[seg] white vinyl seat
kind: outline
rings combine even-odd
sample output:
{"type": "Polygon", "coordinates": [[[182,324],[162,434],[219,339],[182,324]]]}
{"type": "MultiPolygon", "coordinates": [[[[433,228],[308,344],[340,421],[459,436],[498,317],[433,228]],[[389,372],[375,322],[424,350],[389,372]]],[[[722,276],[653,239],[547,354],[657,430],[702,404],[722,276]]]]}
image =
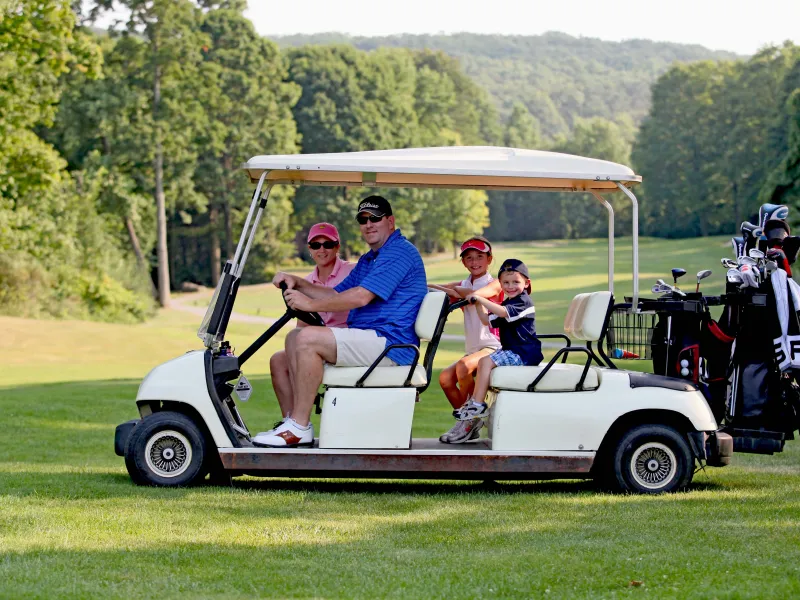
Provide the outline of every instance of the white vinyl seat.
{"type": "MultiPolygon", "coordinates": [[[[564,333],[573,338],[587,342],[596,342],[602,336],[609,307],[613,299],[610,291],[579,294],[574,297],[568,309],[564,324],[564,333]]],[[[553,363],[536,386],[534,392],[553,392],[576,391],[586,364],[571,364],[553,363]]],[[[493,370],[490,382],[491,387],[500,390],[527,391],[529,386],[545,371],[546,365],[517,367],[499,367],[493,370]]],[[[600,382],[600,370],[590,365],[581,389],[586,391],[598,389],[600,382]]],[[[585,356],[584,352],[573,352],[574,355],[585,356]]]]}
{"type": "MultiPolygon", "coordinates": [[[[439,291],[429,291],[423,300],[415,322],[415,331],[421,341],[430,341],[434,338],[439,321],[448,302],[446,293],[439,291]]],[[[387,367],[376,367],[363,383],[363,387],[377,388],[384,387],[403,387],[409,373],[410,365],[387,367]]],[[[369,367],[339,367],[325,364],[322,384],[329,387],[355,387],[360,378],[366,373],[369,367]]],[[[410,383],[412,387],[424,387],[428,385],[427,365],[417,364],[414,370],[410,383]]]]}
{"type": "MultiPolygon", "coordinates": [[[[527,391],[528,387],[541,373],[545,367],[541,366],[504,366],[495,368],[492,372],[491,379],[491,387],[504,390],[521,391],[527,391]]],[[[535,392],[558,392],[575,391],[584,369],[583,365],[555,363],[551,367],[543,378],[536,384],[535,392]]],[[[583,386],[584,390],[596,390],[599,386],[598,368],[589,367],[583,386]]]]}

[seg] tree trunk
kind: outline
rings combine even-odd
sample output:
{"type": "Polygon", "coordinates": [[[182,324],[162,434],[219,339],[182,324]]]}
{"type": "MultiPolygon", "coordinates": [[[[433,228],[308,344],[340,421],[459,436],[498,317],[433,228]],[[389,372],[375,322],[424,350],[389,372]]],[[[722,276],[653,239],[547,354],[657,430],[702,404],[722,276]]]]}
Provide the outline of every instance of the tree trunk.
{"type": "Polygon", "coordinates": [[[221,275],[221,250],[217,224],[219,212],[218,206],[212,203],[209,209],[210,231],[210,249],[211,271],[211,281],[212,287],[216,287],[221,275]]]}
{"type": "Polygon", "coordinates": [[[158,276],[158,303],[163,307],[169,306],[170,300],[170,280],[168,254],[165,197],[163,182],[163,152],[160,125],[158,115],[161,94],[160,67],[156,63],[154,77],[153,113],[155,130],[155,146],[154,169],[155,188],[154,192],[157,211],[157,254],[158,276]]]}

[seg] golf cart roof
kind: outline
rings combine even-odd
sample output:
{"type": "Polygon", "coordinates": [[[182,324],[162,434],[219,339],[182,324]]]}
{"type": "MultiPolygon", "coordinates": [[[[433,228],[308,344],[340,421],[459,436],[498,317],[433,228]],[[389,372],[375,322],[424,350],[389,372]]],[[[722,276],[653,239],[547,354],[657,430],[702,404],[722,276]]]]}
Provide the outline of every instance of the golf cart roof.
{"type": "Polygon", "coordinates": [[[629,188],[641,181],[641,177],[624,165],[596,159],[545,151],[484,146],[417,148],[340,153],[255,156],[242,166],[254,183],[267,170],[266,184],[396,187],[449,187],[467,189],[511,189],[549,191],[584,191],[607,192],[618,191],[617,181],[629,188]]]}

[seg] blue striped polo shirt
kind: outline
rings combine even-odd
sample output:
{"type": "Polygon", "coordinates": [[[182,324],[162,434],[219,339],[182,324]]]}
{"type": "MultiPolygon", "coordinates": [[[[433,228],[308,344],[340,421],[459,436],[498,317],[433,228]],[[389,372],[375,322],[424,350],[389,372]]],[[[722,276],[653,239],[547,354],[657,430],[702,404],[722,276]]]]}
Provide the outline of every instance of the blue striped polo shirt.
{"type": "MultiPolygon", "coordinates": [[[[358,329],[371,329],[387,340],[387,344],[412,344],[419,346],[420,341],[415,332],[415,322],[422,302],[428,291],[423,261],[417,249],[396,229],[378,250],[371,250],[362,256],[347,278],[334,288],[339,293],[359,286],[373,293],[376,297],[364,307],[351,309],[348,319],[348,327],[358,329]]],[[[389,350],[387,356],[400,365],[411,365],[415,351],[406,348],[389,350]]]]}

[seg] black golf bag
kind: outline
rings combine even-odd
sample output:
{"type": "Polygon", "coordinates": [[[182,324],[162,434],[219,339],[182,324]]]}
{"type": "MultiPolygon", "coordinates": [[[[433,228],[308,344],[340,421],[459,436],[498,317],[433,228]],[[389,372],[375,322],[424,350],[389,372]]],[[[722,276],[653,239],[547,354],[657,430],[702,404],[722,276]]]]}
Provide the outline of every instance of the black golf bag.
{"type": "Polygon", "coordinates": [[[658,317],[653,333],[652,344],[653,372],[657,374],[686,379],[698,385],[703,392],[718,422],[723,422],[726,412],[726,402],[729,370],[734,339],[723,327],[711,318],[708,308],[700,295],[681,301],[654,302],[651,306],[658,317]]]}

